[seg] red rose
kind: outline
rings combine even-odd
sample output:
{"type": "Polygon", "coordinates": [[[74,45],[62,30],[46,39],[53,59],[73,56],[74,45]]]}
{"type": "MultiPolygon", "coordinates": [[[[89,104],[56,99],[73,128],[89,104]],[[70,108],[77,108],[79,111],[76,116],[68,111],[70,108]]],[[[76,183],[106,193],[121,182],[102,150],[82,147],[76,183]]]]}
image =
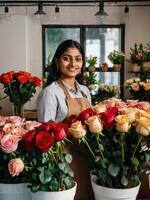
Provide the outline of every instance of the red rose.
{"type": "Polygon", "coordinates": [[[59,124],[60,127],[61,125],[62,129],[63,127],[66,133],[67,136],[68,134],[68,130],[69,126],[68,123],[64,122],[60,123],[59,124]]]}
{"type": "Polygon", "coordinates": [[[106,128],[112,128],[114,125],[115,120],[114,120],[118,113],[118,111],[117,107],[111,107],[105,112],[101,113],[101,118],[102,122],[106,128]]]}
{"type": "Polygon", "coordinates": [[[33,139],[35,134],[35,130],[32,130],[30,131],[24,135],[23,134],[22,141],[22,145],[23,145],[25,150],[29,152],[33,149],[33,139]]]}
{"type": "Polygon", "coordinates": [[[6,73],[7,74],[2,74],[0,77],[0,81],[4,84],[11,83],[13,78],[11,75],[6,73]]]}
{"type": "Polygon", "coordinates": [[[27,78],[23,75],[19,75],[17,78],[20,83],[23,84],[27,82],[27,78]]]}
{"type": "Polygon", "coordinates": [[[38,133],[35,138],[35,147],[41,152],[47,152],[50,147],[53,146],[54,142],[54,137],[47,131],[42,131],[38,132],[38,133]]]}
{"type": "Polygon", "coordinates": [[[35,87],[38,87],[39,86],[40,88],[41,84],[41,79],[40,79],[37,77],[33,77],[33,83],[35,87]]]}
{"type": "Polygon", "coordinates": [[[85,121],[90,117],[96,114],[95,113],[91,108],[90,108],[88,108],[84,110],[79,114],[79,118],[83,123],[85,121]]]}
{"type": "Polygon", "coordinates": [[[64,129],[61,125],[59,125],[55,128],[54,132],[54,136],[55,140],[60,141],[64,139],[66,137],[66,133],[64,129]]]}
{"type": "Polygon", "coordinates": [[[66,121],[69,126],[72,126],[70,125],[74,123],[74,122],[78,121],[78,117],[75,115],[71,115],[66,121]]]}

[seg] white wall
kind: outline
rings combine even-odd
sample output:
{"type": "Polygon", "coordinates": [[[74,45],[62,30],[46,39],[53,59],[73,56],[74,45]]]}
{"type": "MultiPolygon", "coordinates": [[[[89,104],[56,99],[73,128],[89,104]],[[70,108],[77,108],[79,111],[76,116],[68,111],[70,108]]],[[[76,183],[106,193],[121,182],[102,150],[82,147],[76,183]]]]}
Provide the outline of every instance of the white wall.
{"type": "MultiPolygon", "coordinates": [[[[42,35],[41,24],[79,24],[96,24],[96,17],[93,15],[97,12],[98,8],[96,7],[60,7],[61,21],[57,23],[54,19],[54,7],[44,7],[44,11],[48,13],[41,22],[34,18],[36,17],[31,14],[36,11],[37,7],[29,7],[25,8],[13,7],[9,8],[12,15],[10,21],[0,20],[0,74],[6,72],[10,70],[26,70],[30,72],[36,76],[42,77],[42,35]]],[[[110,7],[106,6],[106,11],[109,15],[107,22],[109,24],[116,24],[125,23],[125,51],[126,55],[128,55],[130,47],[134,45],[135,42],[150,43],[150,7],[130,7],[129,18],[125,20],[125,16],[123,11],[123,7],[110,7]]],[[[40,90],[38,90],[31,102],[26,104],[26,108],[36,109],[36,102],[37,96],[40,90]]],[[[3,108],[3,110],[8,110],[12,107],[8,100],[2,100],[0,104],[3,108]]],[[[129,63],[125,63],[126,72],[125,79],[134,75],[132,74],[128,74],[128,67],[129,63]]],[[[0,13],[3,13],[3,8],[1,6],[0,13]]]]}

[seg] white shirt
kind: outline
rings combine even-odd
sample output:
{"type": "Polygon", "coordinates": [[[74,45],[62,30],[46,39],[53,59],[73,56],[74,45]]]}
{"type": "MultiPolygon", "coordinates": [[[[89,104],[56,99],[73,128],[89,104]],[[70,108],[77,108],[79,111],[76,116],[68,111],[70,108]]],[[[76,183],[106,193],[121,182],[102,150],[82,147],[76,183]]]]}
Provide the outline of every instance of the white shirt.
{"type": "MultiPolygon", "coordinates": [[[[67,112],[66,97],[62,89],[58,84],[57,81],[55,81],[42,90],[42,91],[39,95],[37,101],[37,107],[38,121],[42,122],[46,122],[50,120],[57,121],[55,122],[60,122],[64,120],[66,118],[67,112]]],[[[63,82],[65,86],[71,97],[72,98],[82,98],[83,96],[81,92],[82,91],[87,97],[87,98],[91,104],[91,98],[89,89],[87,87],[76,82],[77,90],[78,91],[76,91],[67,84],[64,82],[63,82]]]]}

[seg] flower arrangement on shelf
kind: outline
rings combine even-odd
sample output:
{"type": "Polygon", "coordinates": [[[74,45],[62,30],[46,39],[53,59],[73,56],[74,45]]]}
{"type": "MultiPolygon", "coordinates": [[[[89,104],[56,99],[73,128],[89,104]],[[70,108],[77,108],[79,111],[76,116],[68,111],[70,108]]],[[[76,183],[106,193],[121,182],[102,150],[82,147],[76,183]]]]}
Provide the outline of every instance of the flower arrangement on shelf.
{"type": "Polygon", "coordinates": [[[3,84],[4,88],[4,93],[9,97],[10,103],[11,101],[14,105],[14,110],[15,114],[20,116],[22,111],[22,106],[31,99],[31,98],[36,91],[35,87],[41,86],[41,81],[38,77],[34,76],[31,75],[31,73],[23,71],[16,72],[12,71],[9,71],[9,72],[1,74],[0,77],[0,83],[3,84]]]}
{"type": "Polygon", "coordinates": [[[35,127],[39,126],[40,123],[39,123],[35,121],[24,121],[26,120],[17,116],[4,117],[0,116],[0,183],[26,183],[29,181],[30,177],[30,167],[28,159],[27,160],[28,155],[22,147],[21,143],[22,141],[23,136],[29,131],[34,129],[35,127]]]}
{"type": "Polygon", "coordinates": [[[86,156],[91,160],[91,167],[95,169],[95,173],[98,178],[97,183],[102,186],[113,188],[130,188],[138,185],[141,181],[144,173],[150,170],[150,103],[146,102],[140,102],[132,100],[128,100],[127,102],[124,102],[119,99],[111,98],[83,111],[77,116],[72,116],[72,122],[68,130],[70,134],[80,142],[81,148],[85,149],[86,156]]]}
{"type": "Polygon", "coordinates": [[[96,94],[94,95],[92,95],[92,102],[94,105],[97,101],[97,103],[101,101],[105,101],[103,100],[113,97],[117,97],[120,93],[120,87],[117,85],[111,85],[103,84],[99,84],[99,86],[96,94]]]}
{"type": "Polygon", "coordinates": [[[124,61],[124,57],[125,57],[124,53],[121,51],[113,50],[115,51],[110,52],[108,56],[108,59],[114,64],[121,64],[122,65],[124,61]]]}
{"type": "Polygon", "coordinates": [[[142,62],[150,62],[150,44],[148,44],[144,46],[143,51],[142,62]]]}
{"type": "Polygon", "coordinates": [[[143,45],[141,42],[139,45],[136,43],[135,42],[133,49],[131,46],[130,49],[130,57],[129,61],[133,64],[136,64],[141,65],[142,61],[143,53],[143,45]]]}
{"type": "Polygon", "coordinates": [[[66,153],[64,148],[65,146],[66,134],[65,127],[65,123],[47,122],[40,123],[35,121],[25,121],[25,119],[15,116],[9,117],[0,117],[0,183],[28,183],[30,188],[32,192],[43,191],[60,191],[68,189],[74,186],[75,184],[73,180],[73,172],[70,166],[72,160],[72,156],[68,153],[66,153]]]}
{"type": "Polygon", "coordinates": [[[97,57],[95,56],[90,55],[90,56],[86,58],[86,61],[88,65],[88,71],[91,72],[95,72],[96,68],[95,66],[97,62],[97,57]]]}
{"type": "Polygon", "coordinates": [[[140,78],[132,78],[127,80],[126,79],[124,86],[126,88],[127,88],[130,94],[132,99],[136,99],[142,101],[150,101],[150,81],[149,79],[145,79],[143,80],[140,78]]]}

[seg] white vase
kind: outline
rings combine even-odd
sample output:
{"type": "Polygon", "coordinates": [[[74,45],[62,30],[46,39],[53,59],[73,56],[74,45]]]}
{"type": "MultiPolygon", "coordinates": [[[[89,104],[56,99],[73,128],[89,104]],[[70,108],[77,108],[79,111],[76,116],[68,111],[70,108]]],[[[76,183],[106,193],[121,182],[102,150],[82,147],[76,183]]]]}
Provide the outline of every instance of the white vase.
{"type": "Polygon", "coordinates": [[[122,189],[110,188],[98,185],[97,182],[97,178],[96,176],[91,174],[91,181],[94,194],[95,198],[95,200],[136,200],[139,190],[140,186],[140,184],[137,186],[132,188],[126,189],[122,189]]]}
{"type": "Polygon", "coordinates": [[[0,183],[0,200],[31,200],[30,191],[27,187],[27,184],[23,183],[13,184],[6,184],[0,183]]]}
{"type": "Polygon", "coordinates": [[[73,187],[70,189],[62,191],[50,192],[40,191],[35,193],[31,193],[31,199],[34,200],[74,200],[74,198],[76,191],[77,184],[75,183],[74,187],[73,187]]]}

